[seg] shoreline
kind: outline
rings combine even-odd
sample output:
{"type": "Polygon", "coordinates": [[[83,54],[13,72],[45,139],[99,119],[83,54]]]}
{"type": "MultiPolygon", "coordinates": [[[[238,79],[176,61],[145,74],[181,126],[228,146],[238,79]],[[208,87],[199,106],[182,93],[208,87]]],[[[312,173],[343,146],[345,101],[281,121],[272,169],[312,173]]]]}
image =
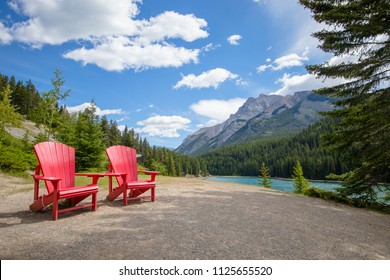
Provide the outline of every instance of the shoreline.
{"type": "MultiPolygon", "coordinates": [[[[257,178],[261,179],[261,177],[251,176],[246,176],[228,175],[209,175],[211,176],[203,177],[201,178],[205,179],[215,177],[225,177],[230,178],[228,177],[235,178],[257,178]]],[[[331,183],[336,183],[341,184],[342,182],[343,181],[326,180],[322,180],[306,179],[310,182],[314,182],[331,183]]],[[[275,179],[285,181],[291,181],[294,179],[290,178],[274,177],[270,177],[270,179],[275,179]]]]}

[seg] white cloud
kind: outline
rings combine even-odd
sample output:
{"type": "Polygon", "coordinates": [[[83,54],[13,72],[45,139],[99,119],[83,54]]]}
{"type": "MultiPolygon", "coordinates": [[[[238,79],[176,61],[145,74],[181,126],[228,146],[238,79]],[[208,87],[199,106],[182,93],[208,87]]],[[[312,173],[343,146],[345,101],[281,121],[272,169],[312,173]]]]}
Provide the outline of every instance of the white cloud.
{"type": "Polygon", "coordinates": [[[137,125],[144,127],[140,128],[136,128],[135,131],[138,133],[145,133],[150,136],[165,137],[170,138],[174,138],[181,137],[177,130],[187,130],[188,126],[191,122],[189,119],[178,116],[161,116],[157,116],[151,117],[145,120],[137,122],[137,125]]]}
{"type": "Polygon", "coordinates": [[[187,42],[191,42],[198,39],[205,38],[209,35],[205,29],[207,25],[206,21],[191,14],[185,15],[170,11],[165,12],[149,19],[138,19],[140,0],[118,0],[114,1],[92,0],[76,0],[58,1],[36,0],[14,0],[9,3],[10,7],[28,19],[14,23],[11,19],[7,27],[0,22],[0,43],[5,44],[15,41],[24,43],[35,48],[39,48],[46,44],[55,45],[60,45],[67,42],[76,41],[84,47],[67,51],[63,57],[79,61],[85,64],[95,64],[109,71],[119,71],[131,68],[138,69],[165,67],[177,67],[190,62],[197,62],[200,50],[181,47],[168,42],[169,39],[180,39],[187,42]]]}
{"type": "MultiPolygon", "coordinates": [[[[121,109],[105,109],[103,110],[98,107],[95,105],[94,105],[96,110],[95,114],[98,116],[111,115],[122,115],[126,113],[121,109]]],[[[69,107],[67,107],[67,110],[69,113],[84,112],[87,108],[91,107],[92,104],[88,102],[75,106],[69,107]]]]}
{"type": "Polygon", "coordinates": [[[8,44],[12,41],[12,37],[9,32],[9,29],[4,26],[2,22],[0,22],[0,44],[8,44]]]}
{"type": "Polygon", "coordinates": [[[238,78],[236,81],[236,85],[239,86],[240,86],[244,87],[249,85],[249,82],[248,81],[241,78],[238,78]]]}
{"type": "Polygon", "coordinates": [[[122,132],[125,130],[126,126],[127,125],[118,125],[117,128],[122,132]]]}
{"type": "Polygon", "coordinates": [[[118,0],[113,2],[90,0],[85,0],[81,1],[77,0],[58,1],[36,0],[16,0],[17,6],[20,12],[28,18],[27,21],[14,23],[10,29],[10,33],[15,41],[22,42],[36,47],[40,47],[45,44],[58,45],[73,40],[89,40],[100,37],[109,36],[132,35],[137,34],[140,22],[132,20],[139,12],[136,0],[118,0]]]}
{"type": "Polygon", "coordinates": [[[276,70],[280,70],[286,68],[290,68],[296,66],[301,66],[303,65],[303,61],[307,61],[308,59],[307,55],[305,54],[304,54],[301,56],[297,54],[294,53],[275,59],[275,61],[273,62],[275,65],[274,69],[276,70]]]}
{"type": "Polygon", "coordinates": [[[198,58],[199,50],[192,50],[181,47],[177,47],[167,44],[153,44],[142,46],[133,44],[129,38],[125,37],[113,37],[90,49],[82,48],[71,51],[64,54],[64,58],[69,58],[83,63],[84,65],[89,64],[94,64],[108,71],[121,71],[127,69],[134,69],[139,70],[151,68],[172,67],[178,67],[190,62],[198,63],[198,58]]]}
{"type": "Polygon", "coordinates": [[[198,115],[210,118],[213,122],[213,124],[220,123],[228,119],[230,115],[236,113],[239,108],[245,103],[246,99],[240,98],[234,98],[227,100],[217,100],[213,99],[209,100],[201,100],[196,103],[191,105],[190,108],[193,111],[198,115]]]}
{"type": "Polygon", "coordinates": [[[282,87],[276,91],[271,93],[272,94],[285,96],[291,94],[298,91],[309,90],[313,90],[336,85],[347,82],[343,79],[329,79],[317,78],[311,74],[299,75],[292,75],[285,73],[282,78],[277,81],[282,84],[282,87]]]}
{"type": "MultiPolygon", "coordinates": [[[[278,58],[274,60],[272,64],[264,65],[260,65],[257,69],[258,73],[262,72],[269,68],[273,70],[282,70],[282,69],[294,67],[299,66],[303,66],[303,61],[305,61],[309,60],[308,55],[307,57],[308,51],[307,49],[302,55],[299,55],[295,53],[292,53],[278,58]]],[[[271,62],[269,58],[267,58],[267,62],[271,62]]]]}
{"type": "Polygon", "coordinates": [[[239,41],[240,39],[241,41],[242,37],[241,35],[234,34],[236,35],[233,35],[229,36],[227,40],[228,40],[228,42],[232,45],[239,45],[239,41]]]}
{"type": "Polygon", "coordinates": [[[339,65],[343,63],[354,63],[358,62],[359,58],[359,56],[354,55],[350,55],[346,54],[345,55],[337,56],[332,57],[328,62],[328,64],[333,66],[335,65],[339,65]]]}
{"type": "Polygon", "coordinates": [[[156,42],[163,41],[169,38],[178,38],[182,39],[187,42],[191,42],[201,38],[207,38],[209,33],[201,28],[207,27],[207,23],[204,19],[196,18],[193,14],[183,15],[172,11],[168,11],[161,14],[156,17],[150,19],[142,28],[140,35],[140,41],[147,42],[156,42]]]}
{"type": "Polygon", "coordinates": [[[217,49],[218,48],[222,46],[220,44],[216,44],[216,45],[212,43],[207,44],[204,48],[203,46],[202,51],[206,52],[217,49]]]}
{"type": "Polygon", "coordinates": [[[267,69],[272,67],[272,65],[260,65],[257,69],[257,71],[258,73],[263,72],[267,69]]]}
{"type": "Polygon", "coordinates": [[[227,80],[232,79],[237,79],[238,75],[234,74],[227,70],[222,68],[217,68],[204,72],[198,76],[193,75],[195,74],[190,74],[186,76],[182,77],[182,79],[174,86],[174,90],[187,85],[188,88],[207,88],[211,87],[218,88],[219,85],[227,80]]]}
{"type": "Polygon", "coordinates": [[[209,127],[214,126],[220,123],[222,121],[212,120],[214,119],[210,120],[203,124],[199,124],[198,123],[197,128],[209,127]]]}

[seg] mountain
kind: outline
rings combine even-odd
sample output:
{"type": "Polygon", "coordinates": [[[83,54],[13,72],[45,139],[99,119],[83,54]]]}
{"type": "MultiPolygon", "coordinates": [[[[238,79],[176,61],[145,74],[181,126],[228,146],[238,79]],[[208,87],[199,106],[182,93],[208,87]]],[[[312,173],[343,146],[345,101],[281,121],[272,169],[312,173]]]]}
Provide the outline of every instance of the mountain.
{"type": "Polygon", "coordinates": [[[324,111],[328,111],[332,109],[332,104],[329,98],[321,96],[309,91],[303,91],[286,96],[260,94],[257,98],[251,97],[242,105],[236,113],[231,115],[227,120],[220,124],[211,127],[203,128],[185,138],[183,142],[175,151],[187,155],[199,155],[228,144],[240,143],[248,140],[275,137],[289,135],[297,133],[322,118],[317,112],[324,111]]]}

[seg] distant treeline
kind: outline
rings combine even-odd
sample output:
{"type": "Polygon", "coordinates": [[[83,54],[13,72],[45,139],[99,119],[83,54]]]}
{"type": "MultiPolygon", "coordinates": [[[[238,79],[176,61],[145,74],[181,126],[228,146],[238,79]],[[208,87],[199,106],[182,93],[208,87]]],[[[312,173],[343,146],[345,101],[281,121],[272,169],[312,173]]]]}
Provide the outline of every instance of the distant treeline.
{"type": "Polygon", "coordinates": [[[213,175],[222,175],[258,176],[263,161],[269,169],[271,177],[291,178],[292,172],[297,160],[301,163],[305,177],[312,179],[323,179],[331,173],[340,174],[344,173],[350,170],[351,166],[344,165],[339,156],[330,153],[323,149],[320,144],[320,138],[323,133],[331,131],[332,128],[330,119],[323,119],[318,122],[310,126],[295,136],[271,140],[253,141],[230,146],[223,147],[219,149],[201,156],[201,159],[206,162],[208,170],[213,175]]]}
{"type": "MultiPolygon", "coordinates": [[[[100,117],[96,116],[94,105],[82,112],[70,114],[64,106],[58,106],[58,102],[51,109],[48,99],[49,94],[40,94],[30,80],[26,82],[16,80],[14,76],[9,77],[0,73],[0,93],[9,85],[11,92],[11,103],[16,110],[23,118],[42,125],[45,112],[49,110],[55,110],[51,114],[52,120],[50,121],[49,136],[43,133],[36,138],[34,142],[29,141],[27,135],[22,139],[16,139],[7,134],[0,135],[0,169],[4,171],[22,172],[26,169],[33,169],[35,163],[32,148],[35,143],[52,139],[73,146],[76,150],[76,163],[78,171],[90,169],[102,169],[107,168],[107,161],[104,155],[104,150],[108,147],[114,145],[123,145],[135,148],[141,156],[137,162],[148,169],[161,171],[163,175],[180,176],[188,174],[197,176],[207,172],[205,166],[199,158],[192,158],[177,153],[166,148],[151,146],[146,139],[142,137],[131,128],[127,127],[121,132],[116,121],[108,120],[106,116],[100,117]]],[[[60,72],[58,71],[59,76],[52,80],[55,95],[56,86],[62,86],[60,72]]]]}

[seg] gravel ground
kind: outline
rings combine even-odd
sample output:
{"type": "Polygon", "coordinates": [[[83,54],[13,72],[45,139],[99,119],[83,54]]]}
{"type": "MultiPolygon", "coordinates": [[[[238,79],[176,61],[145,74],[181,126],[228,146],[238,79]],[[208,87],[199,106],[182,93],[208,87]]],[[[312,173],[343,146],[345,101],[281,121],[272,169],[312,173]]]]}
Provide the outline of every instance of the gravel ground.
{"type": "Polygon", "coordinates": [[[124,208],[120,199],[113,202],[106,201],[107,189],[103,187],[99,192],[99,205],[97,211],[81,210],[60,214],[58,221],[52,221],[50,209],[37,213],[30,213],[28,208],[33,198],[33,185],[8,176],[0,174],[0,259],[42,260],[49,259],[84,259],[88,260],[107,259],[134,259],[167,260],[262,259],[281,260],[330,259],[375,260],[390,259],[390,215],[359,209],[322,200],[248,186],[207,181],[198,179],[157,177],[157,201],[153,203],[145,200],[140,202],[134,201],[124,208]]]}

